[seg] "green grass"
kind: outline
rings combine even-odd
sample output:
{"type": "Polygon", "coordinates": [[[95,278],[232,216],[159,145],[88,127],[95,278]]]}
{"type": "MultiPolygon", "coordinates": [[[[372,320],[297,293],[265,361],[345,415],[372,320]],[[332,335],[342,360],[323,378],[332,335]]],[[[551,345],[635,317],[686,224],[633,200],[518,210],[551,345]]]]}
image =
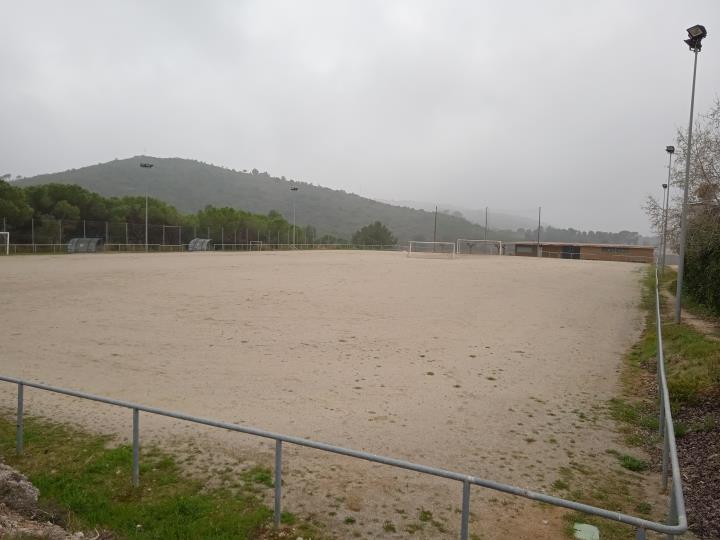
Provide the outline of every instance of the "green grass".
{"type": "MultiPolygon", "coordinates": [[[[663,326],[663,335],[668,387],[671,399],[675,404],[692,403],[720,391],[720,342],[710,339],[687,324],[676,324],[666,321],[663,326]]],[[[656,343],[657,337],[654,310],[654,271],[648,271],[644,279],[642,301],[643,306],[647,311],[646,330],[638,344],[630,351],[629,360],[632,367],[639,369],[654,369],[657,347],[656,343]]],[[[665,286],[674,280],[671,271],[666,271],[665,276],[660,285],[665,286]]],[[[631,371],[627,377],[633,382],[636,374],[631,371]]],[[[662,310],[667,316],[669,306],[662,310]]]]}
{"type": "MultiPolygon", "coordinates": [[[[687,288],[683,287],[682,302],[683,307],[688,309],[698,316],[716,321],[720,320],[720,312],[713,308],[699,302],[689,293],[687,288]]],[[[676,277],[677,273],[672,269],[668,268],[665,273],[665,277],[660,281],[663,287],[674,296],[677,290],[677,281],[676,277]]]]}
{"type": "Polygon", "coordinates": [[[624,454],[619,457],[620,465],[625,468],[632,471],[637,472],[641,472],[646,470],[650,467],[647,462],[641,459],[625,454],[624,454]]]}
{"type": "MultiPolygon", "coordinates": [[[[261,502],[255,485],[268,485],[269,470],[256,467],[240,475],[239,489],[206,489],[202,482],[185,477],[172,457],[152,447],[143,447],[141,454],[141,487],[133,488],[131,484],[132,449],[126,445],[109,448],[109,437],[91,435],[74,428],[26,416],[25,423],[25,453],[17,458],[14,453],[15,423],[0,417],[0,452],[7,464],[25,473],[41,493],[40,505],[52,512],[63,525],[75,530],[107,529],[121,538],[202,539],[272,538],[270,528],[272,511],[261,502]]],[[[284,522],[294,521],[294,517],[286,513],[284,522]]]]}

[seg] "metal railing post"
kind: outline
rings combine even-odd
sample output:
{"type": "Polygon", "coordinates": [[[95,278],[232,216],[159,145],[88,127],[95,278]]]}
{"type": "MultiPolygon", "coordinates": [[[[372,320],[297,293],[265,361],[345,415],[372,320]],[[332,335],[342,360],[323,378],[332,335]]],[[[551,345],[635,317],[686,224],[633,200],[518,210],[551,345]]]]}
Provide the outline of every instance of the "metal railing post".
{"type": "Polygon", "coordinates": [[[276,528],[280,526],[281,518],[281,495],[282,473],[282,440],[276,440],[275,451],[275,472],[274,485],[275,489],[274,500],[274,525],[276,528]]]}
{"type": "Polygon", "coordinates": [[[24,446],[24,384],[18,384],[17,403],[16,437],[16,455],[22,455],[24,446]]]}
{"type": "MultiPolygon", "coordinates": [[[[670,499],[670,503],[668,519],[667,524],[672,525],[677,522],[677,507],[675,495],[675,489],[673,489],[671,493],[670,499]]],[[[666,534],[666,540],[673,540],[676,536],[672,534],[666,534]]]]}
{"type": "Polygon", "coordinates": [[[665,433],[663,437],[662,462],[662,487],[663,491],[667,490],[668,484],[668,465],[669,443],[667,433],[665,433]]]}
{"type": "Polygon", "coordinates": [[[133,407],[133,447],[132,451],[133,455],[132,472],[132,481],[133,487],[139,487],[139,410],[133,407]]]}
{"type": "Polygon", "coordinates": [[[461,527],[460,540],[468,540],[469,536],[469,510],[470,488],[470,484],[468,480],[464,480],[463,483],[462,506],[461,527]]]}

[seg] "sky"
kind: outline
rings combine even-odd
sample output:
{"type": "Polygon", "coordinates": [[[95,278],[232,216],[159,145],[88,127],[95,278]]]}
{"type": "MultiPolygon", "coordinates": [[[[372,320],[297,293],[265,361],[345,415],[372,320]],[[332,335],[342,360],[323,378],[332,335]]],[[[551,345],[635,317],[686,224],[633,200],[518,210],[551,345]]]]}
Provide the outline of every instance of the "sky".
{"type": "Polygon", "coordinates": [[[414,200],[533,216],[542,205],[544,223],[581,229],[650,231],[641,207],[648,194],[660,195],[667,172],[666,145],[674,143],[678,129],[688,129],[693,57],[684,42],[687,27],[701,23],[709,30],[698,63],[696,112],[703,113],[720,95],[720,2],[716,0],[671,1],[659,0],[373,1],[369,0],[285,1],[32,1],[0,0],[3,25],[0,65],[0,172],[26,176],[59,171],[141,154],[196,159],[231,168],[259,170],[383,200],[414,200]]]}

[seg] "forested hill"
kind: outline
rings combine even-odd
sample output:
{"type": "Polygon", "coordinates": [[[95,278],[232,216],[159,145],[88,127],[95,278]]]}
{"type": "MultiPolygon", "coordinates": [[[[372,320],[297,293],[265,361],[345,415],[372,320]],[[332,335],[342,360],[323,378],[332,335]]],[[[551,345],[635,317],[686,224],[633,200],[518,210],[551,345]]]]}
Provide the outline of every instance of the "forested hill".
{"type": "MultiPolygon", "coordinates": [[[[183,212],[194,212],[208,205],[232,207],[263,214],[276,210],[292,221],[292,196],[295,196],[297,225],[313,225],[320,234],[330,234],[343,238],[350,238],[355,231],[372,222],[381,221],[401,240],[433,240],[434,213],[379,202],[353,194],[300,182],[293,182],[254,170],[250,172],[232,170],[189,159],[137,156],[131,158],[55,173],[21,179],[13,183],[21,186],[42,184],[54,182],[76,184],[105,196],[144,195],[147,188],[150,195],[173,205],[183,212]],[[140,168],[141,161],[155,164],[152,168],[140,168]],[[289,189],[294,184],[300,189],[294,192],[289,189]]],[[[438,218],[438,240],[453,241],[460,237],[483,238],[483,228],[463,218],[442,213],[438,218]]]]}

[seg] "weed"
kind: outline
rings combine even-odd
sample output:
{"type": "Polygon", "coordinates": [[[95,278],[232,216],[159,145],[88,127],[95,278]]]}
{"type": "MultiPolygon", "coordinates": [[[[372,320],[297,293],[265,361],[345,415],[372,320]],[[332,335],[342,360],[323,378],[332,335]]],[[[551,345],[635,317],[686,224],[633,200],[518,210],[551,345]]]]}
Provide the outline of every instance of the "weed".
{"type": "Polygon", "coordinates": [[[567,490],[569,489],[569,485],[566,481],[558,479],[552,484],[552,488],[557,491],[563,490],[567,490]]]}
{"type": "Polygon", "coordinates": [[[259,484],[268,487],[273,487],[273,476],[270,468],[259,466],[255,466],[250,469],[242,473],[241,476],[244,480],[259,484]]]}
{"type": "Polygon", "coordinates": [[[356,519],[355,518],[351,516],[347,516],[344,520],[344,523],[348,525],[354,524],[356,523],[356,519]]]}
{"type": "Polygon", "coordinates": [[[419,513],[419,520],[422,522],[426,522],[431,521],[431,520],[433,516],[431,511],[427,510],[421,509],[419,513]]]}
{"type": "Polygon", "coordinates": [[[622,467],[635,472],[641,472],[646,470],[650,467],[647,462],[641,459],[636,458],[632,456],[624,454],[619,457],[620,464],[622,467]]]}
{"type": "Polygon", "coordinates": [[[635,509],[638,513],[648,515],[652,512],[652,507],[649,503],[645,502],[640,502],[635,505],[635,509]]]}
{"type": "Polygon", "coordinates": [[[383,530],[388,533],[392,533],[396,532],[396,528],[394,524],[390,521],[385,521],[383,525],[383,530]]]}

